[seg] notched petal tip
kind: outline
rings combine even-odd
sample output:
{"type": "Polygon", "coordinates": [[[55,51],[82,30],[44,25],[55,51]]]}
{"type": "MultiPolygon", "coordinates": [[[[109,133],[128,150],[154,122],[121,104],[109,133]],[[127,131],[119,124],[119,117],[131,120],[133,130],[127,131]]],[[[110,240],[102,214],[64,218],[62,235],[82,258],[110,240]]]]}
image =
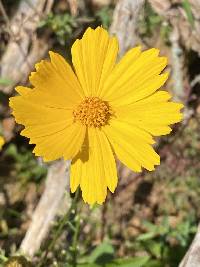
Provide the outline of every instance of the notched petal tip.
{"type": "MultiPolygon", "coordinates": [[[[31,139],[29,139],[29,144],[34,145],[35,145],[35,142],[31,141],[31,139]]],[[[22,134],[23,130],[20,134],[21,135],[27,137],[26,135],[22,134]]]]}
{"type": "Polygon", "coordinates": [[[160,50],[156,48],[152,48],[148,49],[142,52],[143,55],[150,57],[157,58],[157,64],[159,64],[163,66],[163,69],[166,65],[167,67],[168,59],[166,56],[160,56],[159,53],[160,55],[160,50]]]}
{"type": "Polygon", "coordinates": [[[55,54],[58,54],[54,52],[55,51],[49,50],[49,52],[48,52],[50,57],[55,54]]]}
{"type": "MultiPolygon", "coordinates": [[[[174,123],[174,124],[177,123],[181,122],[184,118],[184,114],[180,112],[178,115],[177,113],[176,120],[174,123]]],[[[180,107],[180,109],[181,109],[181,108],[180,107]]]]}
{"type": "Polygon", "coordinates": [[[52,63],[57,60],[65,60],[62,56],[61,54],[60,56],[60,54],[50,50],[49,53],[49,55],[51,63],[52,63]]]}
{"type": "Polygon", "coordinates": [[[97,26],[97,27],[93,29],[94,28],[89,27],[87,28],[84,34],[88,33],[89,32],[95,32],[102,31],[106,33],[108,33],[108,31],[107,30],[102,27],[104,26],[97,26]]]}
{"type": "Polygon", "coordinates": [[[163,80],[164,78],[166,82],[169,77],[170,73],[169,71],[166,71],[163,73],[159,75],[163,77],[163,80]]]}
{"type": "Polygon", "coordinates": [[[108,185],[108,189],[109,189],[111,193],[114,193],[117,186],[117,182],[115,185],[109,186],[108,185]]]}
{"type": "Polygon", "coordinates": [[[15,90],[20,96],[24,96],[24,97],[28,96],[30,92],[32,92],[33,89],[28,87],[21,86],[17,86],[16,88],[15,86],[15,90]]]}
{"type": "Polygon", "coordinates": [[[9,100],[9,106],[12,107],[13,103],[13,98],[15,97],[10,97],[9,100]]]}
{"type": "Polygon", "coordinates": [[[35,67],[36,71],[39,71],[40,68],[43,67],[46,62],[49,62],[46,60],[41,60],[41,61],[35,64],[35,67]]]}
{"type": "Polygon", "coordinates": [[[175,103],[180,106],[179,107],[180,110],[184,108],[184,104],[182,103],[177,102],[175,103]]]}
{"type": "Polygon", "coordinates": [[[21,89],[24,87],[20,86],[16,86],[18,87],[15,87],[15,91],[20,94],[22,93],[20,92],[24,89],[21,89]]]}
{"type": "MultiPolygon", "coordinates": [[[[51,158],[50,158],[46,156],[41,155],[41,154],[38,150],[38,149],[37,145],[36,145],[32,152],[33,152],[33,154],[37,157],[41,157],[44,163],[45,161],[45,163],[48,162],[56,160],[51,158]]],[[[32,143],[30,139],[30,143],[29,141],[30,144],[34,144],[36,143],[32,143]]]]}
{"type": "Polygon", "coordinates": [[[75,193],[75,192],[77,189],[77,187],[73,187],[70,183],[70,189],[71,193],[75,193]]]}
{"type": "Polygon", "coordinates": [[[15,97],[10,97],[9,100],[9,106],[12,110],[12,115],[15,115],[14,109],[15,109],[16,98],[17,99],[21,96],[13,96],[15,97]]]}
{"type": "Polygon", "coordinates": [[[97,199],[93,198],[94,199],[89,198],[82,193],[82,197],[84,202],[85,203],[91,206],[92,206],[96,204],[101,205],[105,202],[106,198],[105,196],[105,198],[100,200],[101,199],[97,199]]]}
{"type": "Polygon", "coordinates": [[[142,52],[142,53],[150,56],[151,55],[155,57],[158,57],[160,52],[160,50],[156,48],[151,48],[149,49],[148,49],[142,52]]]}
{"type": "Polygon", "coordinates": [[[138,50],[138,52],[142,52],[142,45],[138,45],[133,48],[134,49],[136,50],[134,51],[138,50]]]}

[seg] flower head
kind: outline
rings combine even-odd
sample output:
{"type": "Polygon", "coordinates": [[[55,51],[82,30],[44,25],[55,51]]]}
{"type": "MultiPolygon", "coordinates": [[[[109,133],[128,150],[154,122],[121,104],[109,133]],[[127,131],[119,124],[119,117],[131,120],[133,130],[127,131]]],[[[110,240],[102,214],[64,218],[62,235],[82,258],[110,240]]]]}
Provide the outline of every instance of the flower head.
{"type": "Polygon", "coordinates": [[[168,60],[164,57],[159,57],[159,51],[154,48],[142,52],[140,47],[136,47],[127,52],[121,60],[116,63],[118,48],[118,40],[114,37],[110,37],[102,27],[94,29],[88,28],[81,40],[76,40],[72,47],[72,59],[74,71],[60,54],[50,52],[50,61],[43,60],[36,65],[36,71],[30,74],[30,81],[33,86],[32,89],[20,86],[15,89],[21,96],[11,97],[10,104],[17,122],[23,124],[26,128],[20,133],[29,138],[31,143],[36,145],[33,152],[38,156],[42,156],[45,161],[55,160],[62,157],[66,160],[72,159],[70,179],[71,192],[75,192],[80,184],[84,201],[91,204],[104,202],[107,194],[107,187],[113,193],[117,184],[117,176],[115,156],[123,163],[135,172],[140,172],[142,168],[152,171],[160,162],[159,156],[151,146],[154,142],[153,137],[168,134],[171,130],[170,125],[183,119],[180,110],[183,106],[182,104],[170,102],[171,95],[165,91],[158,91],[168,78],[168,73],[161,73],[166,66],[168,60]]]}

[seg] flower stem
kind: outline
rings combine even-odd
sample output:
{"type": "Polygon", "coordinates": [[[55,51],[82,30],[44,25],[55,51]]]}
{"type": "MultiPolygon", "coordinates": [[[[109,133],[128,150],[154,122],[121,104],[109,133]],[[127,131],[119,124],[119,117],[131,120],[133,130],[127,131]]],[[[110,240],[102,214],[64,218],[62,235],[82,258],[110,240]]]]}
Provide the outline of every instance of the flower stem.
{"type": "Polygon", "coordinates": [[[62,217],[58,223],[59,226],[54,235],[52,240],[51,241],[48,245],[44,254],[40,261],[40,262],[37,266],[37,267],[41,267],[46,263],[48,254],[54,247],[56,242],[62,233],[63,229],[67,223],[71,214],[73,210],[76,210],[76,206],[79,194],[79,190],[78,188],[73,199],[70,207],[66,214],[62,217]]]}
{"type": "Polygon", "coordinates": [[[79,233],[80,227],[80,217],[77,213],[77,215],[75,219],[75,231],[73,236],[72,249],[72,266],[75,267],[77,266],[77,246],[79,233]]]}

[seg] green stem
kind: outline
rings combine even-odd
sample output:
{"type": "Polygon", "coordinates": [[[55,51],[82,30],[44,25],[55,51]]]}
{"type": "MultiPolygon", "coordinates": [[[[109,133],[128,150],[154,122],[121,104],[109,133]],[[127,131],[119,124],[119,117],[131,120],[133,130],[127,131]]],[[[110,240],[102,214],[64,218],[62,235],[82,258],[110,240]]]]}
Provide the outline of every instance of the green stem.
{"type": "Polygon", "coordinates": [[[41,267],[46,263],[48,254],[53,248],[54,247],[57,240],[60,236],[67,222],[68,221],[71,214],[72,210],[76,210],[76,206],[79,194],[79,189],[77,189],[77,190],[71,204],[70,208],[67,213],[63,216],[58,223],[59,226],[53,237],[53,238],[49,244],[48,245],[44,255],[41,259],[39,265],[38,263],[37,267],[41,267]]]}
{"type": "Polygon", "coordinates": [[[77,213],[76,219],[75,217],[76,222],[75,226],[75,230],[73,238],[72,247],[72,263],[73,267],[76,267],[77,265],[77,246],[79,233],[80,227],[80,217],[77,213]]]}

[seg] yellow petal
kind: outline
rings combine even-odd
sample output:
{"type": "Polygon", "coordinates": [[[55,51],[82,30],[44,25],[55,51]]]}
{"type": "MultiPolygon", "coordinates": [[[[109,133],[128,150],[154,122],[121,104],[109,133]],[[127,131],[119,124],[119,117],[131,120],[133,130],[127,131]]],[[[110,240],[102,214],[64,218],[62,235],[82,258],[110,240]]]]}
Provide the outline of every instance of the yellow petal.
{"type": "Polygon", "coordinates": [[[82,150],[77,156],[73,159],[71,167],[70,183],[71,191],[74,192],[80,184],[84,201],[90,204],[94,204],[96,202],[102,204],[105,200],[107,193],[107,186],[111,192],[114,192],[117,184],[117,177],[116,166],[113,154],[109,143],[106,137],[103,132],[98,129],[92,128],[88,128],[88,135],[83,145],[82,150]]]}
{"type": "Polygon", "coordinates": [[[101,92],[100,97],[108,97],[110,94],[117,93],[112,91],[115,90],[111,87],[109,86],[114,85],[115,85],[116,82],[118,82],[121,77],[127,70],[127,68],[130,68],[131,64],[132,64],[138,59],[141,54],[141,47],[139,46],[129,50],[122,58],[119,62],[120,63],[116,64],[112,71],[106,80],[101,92]],[[110,89],[110,88],[112,88],[111,92],[110,89]],[[116,81],[116,77],[117,77],[117,81],[116,81]],[[108,90],[109,87],[109,92],[108,90]]]}
{"type": "Polygon", "coordinates": [[[109,37],[108,32],[101,27],[97,27],[95,30],[88,28],[84,34],[82,40],[76,40],[72,47],[72,59],[76,74],[83,89],[86,96],[99,96],[101,90],[105,80],[112,70],[115,63],[118,51],[118,40],[114,37],[109,37]]]}
{"type": "Polygon", "coordinates": [[[85,133],[85,127],[77,123],[73,122],[72,110],[52,107],[47,107],[42,105],[35,101],[33,102],[34,98],[32,98],[26,94],[25,96],[18,96],[10,98],[10,105],[13,110],[13,113],[17,122],[23,124],[26,128],[20,133],[30,139],[30,143],[36,144],[34,151],[37,156],[42,156],[45,161],[54,160],[63,157],[66,159],[70,159],[76,155],[80,149],[84,139],[85,133]]]}
{"type": "Polygon", "coordinates": [[[163,135],[168,134],[171,130],[170,125],[178,122],[182,120],[183,115],[180,113],[180,109],[183,108],[183,104],[168,101],[171,97],[169,93],[164,91],[159,91],[148,97],[142,100],[127,106],[117,108],[116,114],[117,118],[145,130],[151,134],[155,136],[163,135]],[[128,112],[126,111],[128,107],[128,112]]]}
{"type": "Polygon", "coordinates": [[[23,99],[25,99],[34,103],[40,103],[41,106],[52,108],[63,109],[72,109],[72,101],[70,104],[68,103],[69,99],[64,97],[62,97],[57,94],[48,93],[48,91],[44,91],[37,88],[33,88],[33,89],[26,87],[22,86],[18,86],[14,89],[22,96],[23,96],[23,99]]]}
{"type": "Polygon", "coordinates": [[[111,102],[115,106],[121,106],[135,102],[152,94],[164,84],[168,77],[168,74],[159,75],[165,67],[167,63],[167,59],[164,57],[158,57],[159,50],[153,48],[140,53],[140,47],[136,47],[128,52],[122,59],[115,67],[105,82],[102,92],[101,97],[106,100],[111,102]]]}
{"type": "Polygon", "coordinates": [[[26,126],[39,125],[43,125],[57,122],[61,122],[68,119],[73,120],[72,114],[72,110],[52,107],[47,107],[42,104],[38,98],[38,101],[33,101],[36,99],[29,97],[29,98],[21,96],[15,96],[17,97],[12,97],[11,96],[9,105],[13,110],[13,115],[14,115],[17,122],[26,126]]]}
{"type": "Polygon", "coordinates": [[[0,137],[0,150],[1,150],[5,142],[4,138],[1,136],[0,137]]]}
{"type": "Polygon", "coordinates": [[[127,123],[123,122],[113,119],[110,124],[103,128],[103,132],[104,131],[113,147],[114,151],[121,162],[134,171],[137,172],[141,171],[141,167],[143,167],[150,171],[154,170],[154,165],[159,165],[160,163],[159,155],[155,152],[151,146],[154,142],[151,136],[141,129],[127,123]]]}
{"type": "MultiPolygon", "coordinates": [[[[29,78],[32,84],[36,89],[32,94],[41,101],[46,101],[48,105],[63,107],[71,107],[79,103],[83,97],[83,92],[79,83],[74,73],[69,65],[65,60],[65,59],[58,54],[50,52],[50,57],[51,61],[42,60],[40,63],[36,64],[36,72],[32,72],[29,78]]],[[[20,93],[24,94],[24,90],[20,90],[20,93]]]]}
{"type": "Polygon", "coordinates": [[[34,152],[36,156],[42,156],[44,160],[44,161],[48,161],[55,160],[62,157],[66,160],[73,158],[80,150],[85,137],[85,126],[75,123],[72,124],[64,129],[50,135],[41,137],[34,137],[31,139],[34,144],[36,144],[36,146],[33,151],[34,152]]]}

